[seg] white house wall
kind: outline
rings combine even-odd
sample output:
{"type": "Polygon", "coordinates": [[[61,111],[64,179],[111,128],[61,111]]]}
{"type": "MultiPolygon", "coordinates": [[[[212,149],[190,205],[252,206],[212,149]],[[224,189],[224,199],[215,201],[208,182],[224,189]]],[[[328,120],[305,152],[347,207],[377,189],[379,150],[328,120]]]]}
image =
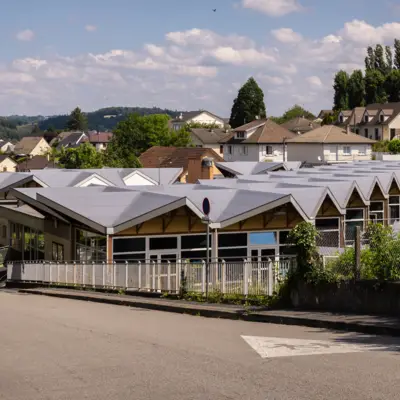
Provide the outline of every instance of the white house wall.
{"type": "Polygon", "coordinates": [[[348,145],[344,144],[324,144],[324,161],[330,162],[339,161],[367,160],[370,160],[372,152],[371,145],[357,144],[352,144],[348,145]],[[350,147],[350,154],[345,154],[344,147],[350,147]]]}
{"type": "MultiPolygon", "coordinates": [[[[139,186],[150,185],[154,185],[153,183],[139,174],[136,173],[127,179],[125,181],[126,186],[139,186]]],[[[162,168],[160,172],[162,173],[162,168]]]]}
{"type": "Polygon", "coordinates": [[[253,161],[260,162],[259,155],[260,157],[259,149],[259,145],[240,145],[236,145],[225,145],[223,151],[224,161],[253,161]],[[246,146],[247,150],[247,154],[243,154],[243,147],[246,146]],[[229,146],[231,146],[232,150],[232,154],[229,154],[228,151],[229,146]]]}
{"type": "Polygon", "coordinates": [[[224,127],[224,123],[221,120],[217,119],[206,113],[202,113],[192,119],[191,120],[190,122],[198,123],[203,124],[214,124],[219,126],[220,127],[224,127]]]}
{"type": "Polygon", "coordinates": [[[82,184],[78,186],[81,187],[87,187],[91,185],[106,186],[110,186],[102,180],[96,177],[93,177],[91,178],[82,184]]]}
{"type": "Polygon", "coordinates": [[[287,143],[287,161],[315,162],[319,162],[323,161],[324,154],[323,151],[323,146],[320,144],[312,144],[304,143],[306,144],[291,143],[287,143]]]}

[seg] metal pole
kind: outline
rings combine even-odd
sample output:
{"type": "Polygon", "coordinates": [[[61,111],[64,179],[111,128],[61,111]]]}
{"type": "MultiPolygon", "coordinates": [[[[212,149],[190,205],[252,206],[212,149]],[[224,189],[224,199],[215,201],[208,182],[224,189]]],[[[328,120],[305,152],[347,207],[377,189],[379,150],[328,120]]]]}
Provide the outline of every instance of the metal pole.
{"type": "Polygon", "coordinates": [[[355,261],[354,280],[356,281],[358,280],[360,276],[361,258],[361,228],[362,227],[359,226],[355,227],[355,261]]]}
{"type": "Polygon", "coordinates": [[[209,282],[209,267],[210,259],[209,255],[210,247],[210,220],[211,219],[207,218],[207,245],[206,264],[206,297],[208,300],[209,282]]]}

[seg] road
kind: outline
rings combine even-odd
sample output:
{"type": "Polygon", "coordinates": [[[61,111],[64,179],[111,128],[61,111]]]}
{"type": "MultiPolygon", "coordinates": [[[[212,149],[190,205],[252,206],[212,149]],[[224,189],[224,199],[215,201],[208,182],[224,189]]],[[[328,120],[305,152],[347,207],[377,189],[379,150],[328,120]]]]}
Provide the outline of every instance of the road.
{"type": "Polygon", "coordinates": [[[214,319],[69,300],[19,294],[15,292],[0,291],[0,399],[14,400],[75,399],[117,400],[128,399],[198,400],[241,399],[258,400],[397,399],[399,395],[400,361],[400,339],[372,337],[351,333],[337,333],[307,328],[214,319]]]}

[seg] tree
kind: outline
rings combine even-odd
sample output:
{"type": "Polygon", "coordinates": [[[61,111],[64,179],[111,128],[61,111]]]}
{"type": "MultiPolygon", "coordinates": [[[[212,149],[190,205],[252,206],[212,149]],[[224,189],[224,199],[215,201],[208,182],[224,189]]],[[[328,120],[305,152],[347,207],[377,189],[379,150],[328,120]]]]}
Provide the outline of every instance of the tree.
{"type": "Polygon", "coordinates": [[[379,103],[383,103],[387,102],[387,95],[385,89],[385,77],[380,71],[376,70],[371,70],[366,72],[365,80],[366,100],[366,104],[379,103]]]}
{"type": "Polygon", "coordinates": [[[339,111],[348,109],[348,91],[347,93],[348,87],[349,76],[346,71],[340,70],[336,75],[334,79],[334,86],[333,84],[334,92],[334,110],[339,111]]]}
{"type": "Polygon", "coordinates": [[[295,118],[299,117],[303,117],[311,120],[315,120],[316,116],[309,111],[305,109],[299,105],[295,104],[294,106],[289,109],[280,117],[269,117],[278,124],[282,124],[295,118]]]}
{"type": "Polygon", "coordinates": [[[258,118],[266,118],[266,110],[264,100],[264,93],[252,76],[239,90],[238,95],[234,101],[232,109],[229,123],[232,128],[236,128],[252,121],[258,118]]]}
{"type": "Polygon", "coordinates": [[[400,41],[399,39],[395,39],[394,44],[395,53],[394,58],[394,65],[396,69],[400,70],[400,41]]]}
{"type": "Polygon", "coordinates": [[[374,54],[375,56],[375,69],[376,69],[383,74],[386,74],[387,70],[387,66],[384,54],[383,46],[379,44],[377,44],[375,50],[374,54]]]}
{"type": "Polygon", "coordinates": [[[400,154],[400,140],[398,139],[394,139],[389,142],[388,147],[389,152],[393,154],[400,154]]]}
{"type": "Polygon", "coordinates": [[[87,130],[88,123],[86,115],[83,113],[79,107],[76,107],[71,113],[69,119],[67,123],[67,129],[71,131],[83,131],[87,130]]]}
{"type": "Polygon", "coordinates": [[[32,130],[32,135],[40,135],[42,133],[38,125],[36,124],[35,124],[32,130]]]}
{"type": "Polygon", "coordinates": [[[101,168],[104,166],[103,159],[103,154],[98,152],[90,143],[84,143],[79,146],[75,148],[68,148],[66,149],[62,148],[58,154],[53,154],[53,157],[58,158],[58,163],[60,167],[70,169],[80,169],[101,168]]]}
{"type": "Polygon", "coordinates": [[[350,109],[364,105],[365,97],[365,83],[362,71],[360,70],[355,70],[351,75],[348,82],[348,105],[350,109]]]}
{"type": "Polygon", "coordinates": [[[400,70],[395,69],[394,68],[386,78],[385,85],[385,90],[387,94],[389,103],[390,102],[400,102],[400,70]]]}
{"type": "Polygon", "coordinates": [[[369,70],[375,69],[375,56],[373,48],[370,45],[367,50],[367,56],[365,59],[365,64],[367,72],[369,70]]]}
{"type": "Polygon", "coordinates": [[[393,55],[392,50],[390,46],[386,46],[385,49],[386,61],[387,69],[386,73],[390,73],[392,71],[393,67],[393,55]]]}

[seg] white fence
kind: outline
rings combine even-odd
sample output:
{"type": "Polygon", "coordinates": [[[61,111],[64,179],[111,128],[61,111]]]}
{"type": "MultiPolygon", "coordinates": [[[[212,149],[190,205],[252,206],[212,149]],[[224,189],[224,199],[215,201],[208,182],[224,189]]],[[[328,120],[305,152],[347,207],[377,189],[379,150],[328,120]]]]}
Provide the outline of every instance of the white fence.
{"type": "Polygon", "coordinates": [[[277,285],[295,265],[295,257],[281,258],[265,262],[242,262],[236,263],[226,262],[210,263],[208,267],[208,278],[206,263],[167,263],[163,264],[153,263],[115,263],[109,264],[103,263],[95,264],[31,262],[8,263],[7,278],[9,282],[19,282],[45,284],[51,284],[63,286],[103,288],[145,291],[178,293],[182,289],[189,292],[196,292],[205,293],[208,283],[208,292],[218,291],[225,294],[260,295],[272,295],[277,285]]]}

